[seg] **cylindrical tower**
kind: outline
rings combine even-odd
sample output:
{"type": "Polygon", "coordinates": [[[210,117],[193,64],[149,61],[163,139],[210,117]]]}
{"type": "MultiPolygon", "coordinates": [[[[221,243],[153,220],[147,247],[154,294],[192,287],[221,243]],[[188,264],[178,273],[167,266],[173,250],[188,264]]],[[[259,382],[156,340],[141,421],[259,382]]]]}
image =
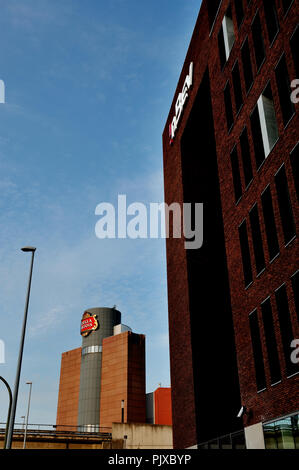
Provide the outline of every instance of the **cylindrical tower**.
{"type": "Polygon", "coordinates": [[[81,431],[98,431],[100,420],[100,398],[101,376],[102,352],[102,340],[107,337],[114,335],[113,327],[121,323],[121,313],[114,308],[93,308],[86,310],[82,318],[81,324],[82,344],[82,349],[80,379],[79,403],[78,410],[78,426],[81,431]]]}

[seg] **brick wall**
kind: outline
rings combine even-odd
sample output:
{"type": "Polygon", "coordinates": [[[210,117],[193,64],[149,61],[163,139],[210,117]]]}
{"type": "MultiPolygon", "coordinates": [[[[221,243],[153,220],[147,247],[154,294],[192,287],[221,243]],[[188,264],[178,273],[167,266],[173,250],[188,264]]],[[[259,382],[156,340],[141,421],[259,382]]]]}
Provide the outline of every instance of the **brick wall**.
{"type": "Polygon", "coordinates": [[[102,350],[102,365],[101,388],[100,417],[100,427],[111,427],[113,422],[120,423],[122,418],[121,403],[124,399],[124,422],[145,422],[145,337],[131,332],[126,332],[103,339],[102,350]]]}
{"type": "Polygon", "coordinates": [[[155,411],[154,420],[154,424],[161,425],[172,425],[171,397],[171,388],[160,387],[154,391],[154,405],[155,411]]]}
{"type": "Polygon", "coordinates": [[[67,430],[66,425],[77,427],[78,413],[80,378],[81,356],[81,347],[62,354],[59,389],[56,424],[59,430],[59,425],[64,426],[61,430],[67,430]]]}

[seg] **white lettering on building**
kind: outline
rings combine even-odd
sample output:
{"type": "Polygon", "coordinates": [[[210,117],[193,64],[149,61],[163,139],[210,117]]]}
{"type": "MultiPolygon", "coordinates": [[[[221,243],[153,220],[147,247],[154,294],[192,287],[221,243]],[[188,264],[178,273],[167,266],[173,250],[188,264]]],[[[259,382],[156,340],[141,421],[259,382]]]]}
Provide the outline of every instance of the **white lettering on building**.
{"type": "Polygon", "coordinates": [[[185,104],[188,97],[188,92],[191,87],[193,83],[193,62],[191,62],[189,68],[189,73],[186,77],[183,87],[182,91],[178,96],[175,106],[175,115],[172,120],[171,124],[169,126],[169,131],[170,143],[172,143],[175,136],[176,131],[178,127],[178,124],[182,115],[183,109],[185,104]]]}

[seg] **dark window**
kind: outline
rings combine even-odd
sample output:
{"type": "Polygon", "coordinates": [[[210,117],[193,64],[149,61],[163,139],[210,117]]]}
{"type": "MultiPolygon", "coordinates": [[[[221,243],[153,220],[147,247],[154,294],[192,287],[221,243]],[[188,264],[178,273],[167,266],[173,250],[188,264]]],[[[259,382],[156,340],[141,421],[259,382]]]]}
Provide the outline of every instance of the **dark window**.
{"type": "Polygon", "coordinates": [[[293,79],[298,78],[299,78],[299,59],[298,54],[299,34],[299,26],[297,26],[297,27],[291,38],[290,42],[291,50],[293,58],[295,68],[296,72],[296,77],[292,77],[293,79]]]}
{"type": "Polygon", "coordinates": [[[240,226],[239,229],[239,233],[241,252],[243,267],[244,277],[244,281],[246,288],[252,281],[252,272],[250,254],[246,221],[245,219],[240,226]]]}
{"type": "Polygon", "coordinates": [[[221,28],[218,34],[218,41],[219,53],[221,69],[222,70],[226,62],[226,58],[225,47],[224,42],[223,29],[221,28]]]}
{"type": "Polygon", "coordinates": [[[278,33],[279,27],[277,12],[274,0],[268,1],[270,0],[263,0],[264,8],[265,12],[265,16],[268,33],[270,44],[272,43],[277,33],[278,33]]]}
{"type": "Polygon", "coordinates": [[[286,366],[286,371],[287,375],[291,375],[299,371],[299,365],[292,362],[291,359],[292,348],[291,347],[291,342],[293,341],[294,337],[292,330],[292,326],[288,303],[287,293],[285,285],[283,285],[275,292],[278,314],[280,326],[280,331],[281,335],[284,354],[286,366]]]}
{"type": "Polygon", "coordinates": [[[274,384],[281,380],[281,374],[280,365],[275,334],[273,321],[272,310],[270,299],[271,298],[267,298],[261,305],[264,330],[265,335],[267,352],[269,364],[271,379],[271,384],[274,384]]]}
{"type": "Polygon", "coordinates": [[[251,62],[249,44],[248,39],[247,37],[242,47],[241,52],[243,68],[246,90],[248,92],[253,82],[253,75],[251,62]]]}
{"type": "Polygon", "coordinates": [[[241,152],[242,158],[243,167],[245,183],[246,187],[247,187],[250,182],[251,182],[253,177],[250,150],[247,130],[245,127],[240,137],[241,152]]]}
{"type": "Polygon", "coordinates": [[[238,156],[237,147],[235,147],[231,153],[231,161],[233,180],[236,203],[239,200],[242,195],[242,187],[240,175],[239,163],[238,156]]]}
{"type": "Polygon", "coordinates": [[[233,118],[233,112],[231,100],[230,86],[228,81],[224,90],[224,97],[226,114],[228,131],[230,130],[232,126],[234,121],[233,118]]]}
{"type": "Polygon", "coordinates": [[[287,179],[284,164],[280,169],[275,176],[275,181],[277,193],[279,208],[281,219],[284,236],[285,243],[287,243],[296,235],[292,208],[289,193],[287,179]]]}
{"type": "Polygon", "coordinates": [[[290,159],[292,168],[293,176],[297,194],[298,201],[299,199],[299,169],[298,165],[299,161],[299,144],[297,144],[295,148],[293,150],[290,155],[290,159]]]}
{"type": "Polygon", "coordinates": [[[237,114],[242,106],[243,102],[241,83],[240,73],[238,61],[237,60],[232,70],[232,77],[234,93],[237,114]]]}
{"type": "Polygon", "coordinates": [[[239,28],[244,18],[244,13],[243,4],[242,0],[235,0],[235,7],[236,17],[238,26],[239,28]]]}
{"type": "Polygon", "coordinates": [[[258,107],[257,105],[254,109],[250,118],[251,123],[251,127],[253,139],[254,147],[254,151],[256,163],[256,168],[258,169],[264,161],[265,159],[265,155],[262,135],[259,116],[258,107]]]}
{"type": "Polygon", "coordinates": [[[252,346],[253,355],[255,368],[256,378],[257,390],[260,391],[266,388],[266,382],[264,366],[262,348],[258,321],[257,310],[256,310],[250,314],[249,318],[252,346]]]}
{"type": "Polygon", "coordinates": [[[249,213],[250,221],[252,236],[253,244],[257,274],[259,274],[265,267],[265,261],[263,247],[261,232],[257,204],[255,204],[249,213]]]}
{"type": "Polygon", "coordinates": [[[292,90],[290,84],[290,80],[287,67],[285,55],[283,54],[277,66],[275,71],[278,89],[278,92],[280,101],[280,105],[282,113],[284,125],[286,125],[294,113],[295,109],[293,104],[291,100],[291,96],[292,90]]]}
{"type": "Polygon", "coordinates": [[[292,286],[294,294],[295,306],[296,309],[298,322],[299,322],[299,271],[297,271],[292,277],[292,286]]]}
{"type": "Polygon", "coordinates": [[[275,221],[272,200],[270,187],[269,185],[263,193],[261,197],[265,227],[269,253],[270,261],[279,253],[279,246],[278,242],[276,226],[275,221]]]}
{"type": "Polygon", "coordinates": [[[292,4],[294,0],[282,0],[283,7],[284,11],[284,13],[286,13],[292,4]]]}
{"type": "Polygon", "coordinates": [[[211,29],[214,23],[219,7],[221,0],[209,0],[207,3],[208,8],[208,12],[210,29],[211,29]]]}
{"type": "Polygon", "coordinates": [[[262,29],[260,20],[259,13],[257,13],[254,20],[252,24],[252,35],[253,39],[255,56],[257,68],[257,70],[259,70],[265,58],[265,53],[264,42],[262,34],[262,29]]]}

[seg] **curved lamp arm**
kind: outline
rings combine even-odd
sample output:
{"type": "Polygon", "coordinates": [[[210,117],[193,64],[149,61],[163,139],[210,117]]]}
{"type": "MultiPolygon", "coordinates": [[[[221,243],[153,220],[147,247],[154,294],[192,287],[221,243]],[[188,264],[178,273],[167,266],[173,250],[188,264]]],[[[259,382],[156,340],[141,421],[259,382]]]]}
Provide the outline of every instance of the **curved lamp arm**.
{"type": "Polygon", "coordinates": [[[9,404],[7,421],[6,426],[4,442],[4,449],[6,448],[6,444],[8,427],[10,415],[12,402],[12,394],[11,389],[9,385],[6,380],[2,377],[0,375],[0,380],[4,383],[7,388],[9,396],[9,404]]]}

